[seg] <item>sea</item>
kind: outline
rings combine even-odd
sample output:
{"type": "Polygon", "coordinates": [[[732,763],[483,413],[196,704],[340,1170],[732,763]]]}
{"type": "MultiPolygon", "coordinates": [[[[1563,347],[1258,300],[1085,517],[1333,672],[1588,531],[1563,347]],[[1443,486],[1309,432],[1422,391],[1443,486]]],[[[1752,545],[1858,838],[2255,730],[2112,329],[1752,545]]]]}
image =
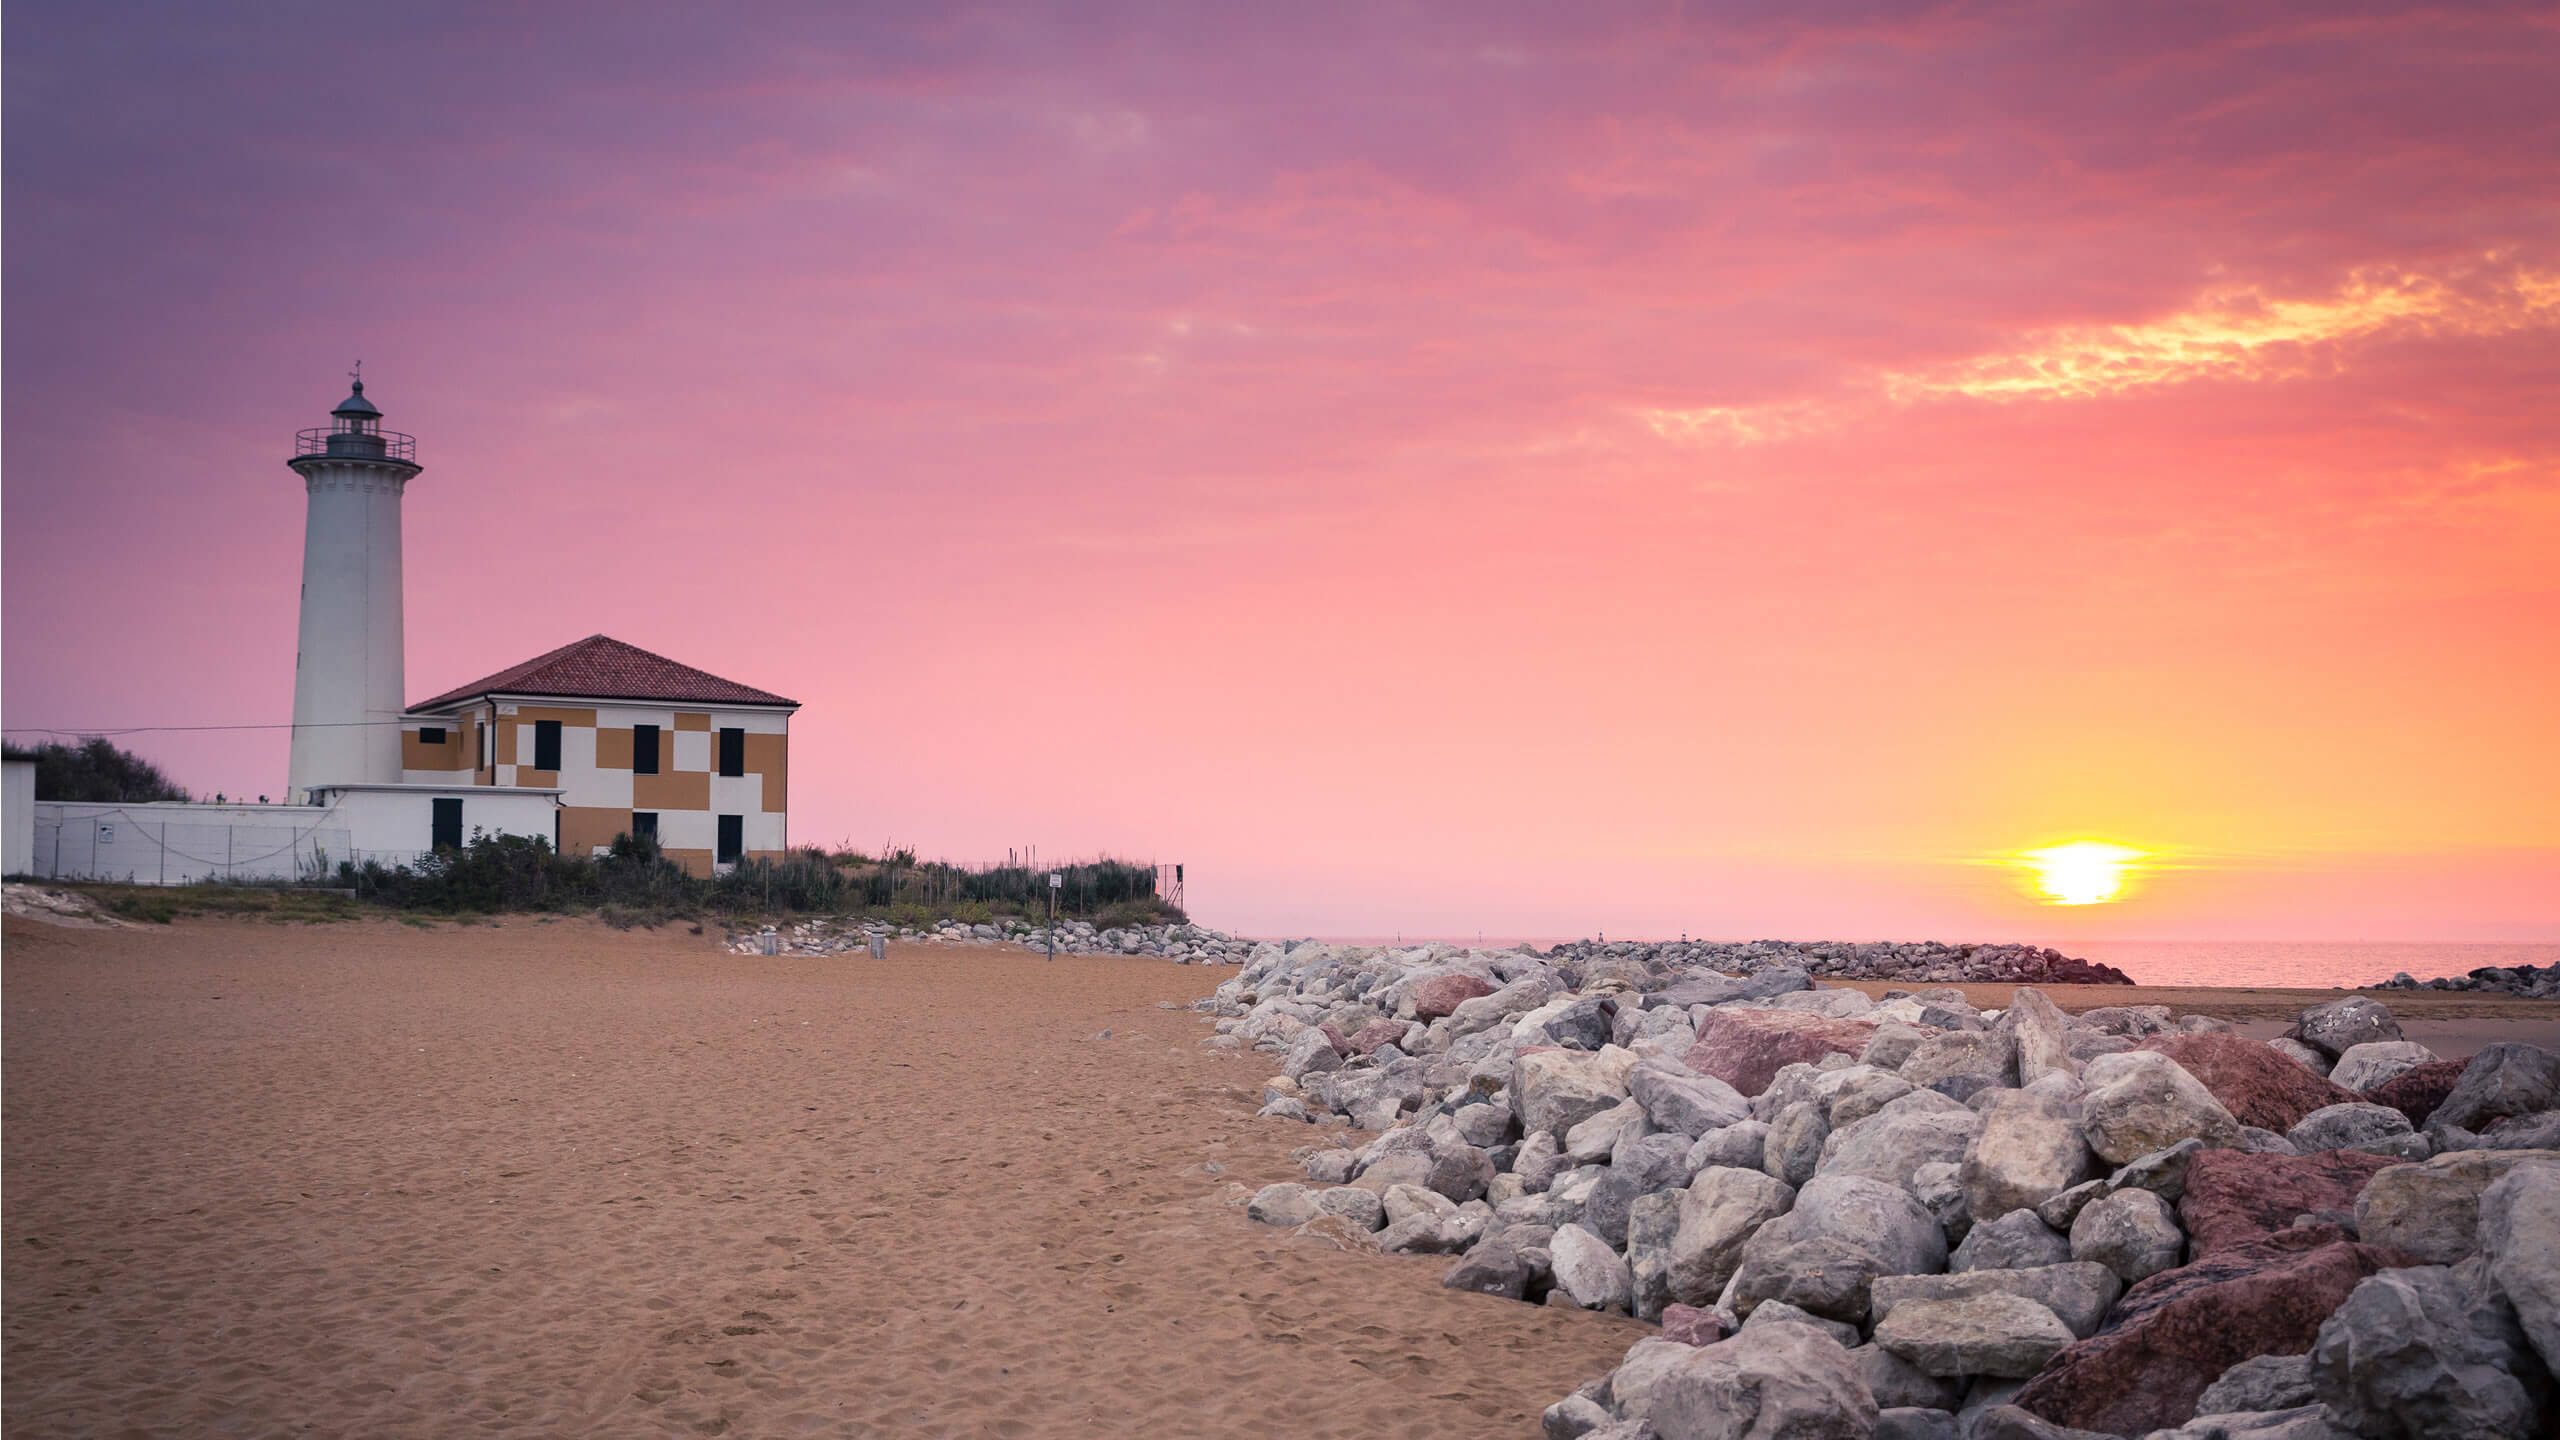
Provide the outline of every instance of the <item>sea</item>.
{"type": "MultiPolygon", "coordinates": [[[[2141,985],[2247,988],[2352,988],[2384,982],[2403,972],[2418,980],[2467,974],[2475,968],[2560,965],[2560,943],[2090,940],[2028,940],[2080,958],[2115,966],[2141,985]]],[[[1326,938],[1336,943],[1369,945],[1418,944],[1436,941],[1503,948],[1529,943],[1545,949],[1563,937],[1369,935],[1326,938]]],[[[1625,939],[1657,939],[1662,937],[1621,936],[1625,939]]]]}
{"type": "Polygon", "coordinates": [[[2083,941],[2047,943],[2064,953],[2114,966],[2141,984],[2237,988],[2352,988],[2380,983],[2402,972],[2418,980],[2463,975],[2482,967],[2548,966],[2560,962],[2560,943],[2197,941],[2083,941]]]}

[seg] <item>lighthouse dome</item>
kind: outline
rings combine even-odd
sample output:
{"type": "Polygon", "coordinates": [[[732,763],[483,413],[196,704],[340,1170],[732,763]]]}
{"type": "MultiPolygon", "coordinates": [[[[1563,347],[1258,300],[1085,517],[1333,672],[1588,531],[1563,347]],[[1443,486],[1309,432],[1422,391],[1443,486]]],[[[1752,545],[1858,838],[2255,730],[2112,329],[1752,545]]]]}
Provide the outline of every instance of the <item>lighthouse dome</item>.
{"type": "Polygon", "coordinates": [[[365,397],[363,381],[359,380],[353,383],[352,393],[331,412],[336,417],[361,420],[380,420],[381,412],[365,397]]]}

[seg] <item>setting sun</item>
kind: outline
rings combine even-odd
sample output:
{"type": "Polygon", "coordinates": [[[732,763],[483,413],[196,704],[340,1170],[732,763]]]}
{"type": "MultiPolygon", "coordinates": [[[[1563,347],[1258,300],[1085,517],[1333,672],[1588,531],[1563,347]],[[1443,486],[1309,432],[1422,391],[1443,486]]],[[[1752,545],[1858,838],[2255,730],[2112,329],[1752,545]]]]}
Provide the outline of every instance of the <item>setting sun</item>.
{"type": "Polygon", "coordinates": [[[2128,874],[2149,856],[2149,852],[2105,842],[2079,841],[2020,853],[2019,862],[2032,871],[2047,903],[2058,905],[2087,905],[2113,901],[2123,894],[2128,874]]]}

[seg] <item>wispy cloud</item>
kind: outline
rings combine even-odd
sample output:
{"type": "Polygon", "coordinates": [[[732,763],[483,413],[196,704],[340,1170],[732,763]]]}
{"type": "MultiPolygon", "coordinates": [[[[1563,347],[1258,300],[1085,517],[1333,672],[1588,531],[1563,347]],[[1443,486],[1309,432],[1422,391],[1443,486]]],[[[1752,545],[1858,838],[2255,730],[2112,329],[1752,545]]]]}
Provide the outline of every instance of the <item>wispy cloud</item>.
{"type": "Polygon", "coordinates": [[[1812,402],[1796,401],[1754,406],[1707,406],[1688,409],[1652,408],[1638,411],[1638,417],[1658,438],[1679,443],[1722,443],[1734,445],[1756,445],[1786,439],[1828,426],[1829,420],[1824,408],[1812,402]]]}
{"type": "Polygon", "coordinates": [[[1885,402],[1897,407],[1964,399],[2000,402],[2097,400],[2142,389],[2201,382],[2265,382],[2336,372],[2347,367],[2354,347],[2397,339],[2445,336],[2488,337],[2560,326],[2560,273],[2501,263],[2494,257],[2478,266],[2438,273],[2381,267],[2356,270],[2330,294],[2306,297],[2274,295],[2255,285],[2214,286],[2181,311],[2151,321],[2062,327],[2026,334],[2010,347],[1933,366],[1882,370],[1856,377],[1826,399],[1801,398],[1756,405],[1640,409],[1637,418],[1662,440],[1683,444],[1762,445],[1835,428],[1885,402]]]}
{"type": "Polygon", "coordinates": [[[2345,363],[2338,350],[2351,343],[2402,335],[2493,335],[2560,325],[2560,275],[2515,266],[2501,272],[2437,275],[2383,269],[2357,271],[2331,295],[2311,298],[2276,297],[2253,285],[2211,289],[2187,309],[2160,319],[2136,324],[2070,327],[2037,334],[2014,348],[1930,370],[1886,373],[1885,393],[1902,402],[1958,396],[1999,401],[2096,398],[2141,388],[2209,380],[2268,380],[2313,373],[2345,363]]]}

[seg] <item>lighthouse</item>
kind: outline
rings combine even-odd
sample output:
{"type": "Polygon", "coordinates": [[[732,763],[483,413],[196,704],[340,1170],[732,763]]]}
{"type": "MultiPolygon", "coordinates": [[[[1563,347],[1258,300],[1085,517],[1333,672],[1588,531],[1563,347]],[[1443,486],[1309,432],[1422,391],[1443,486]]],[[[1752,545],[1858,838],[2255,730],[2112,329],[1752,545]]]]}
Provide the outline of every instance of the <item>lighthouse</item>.
{"type": "Polygon", "coordinates": [[[382,414],[366,397],[360,377],[328,427],[300,431],[289,466],[304,480],[307,496],[306,530],[287,797],[308,803],[315,787],[333,784],[398,784],[402,779],[401,719],[404,711],[402,505],[405,486],[419,471],[413,437],[381,428],[382,414]]]}

